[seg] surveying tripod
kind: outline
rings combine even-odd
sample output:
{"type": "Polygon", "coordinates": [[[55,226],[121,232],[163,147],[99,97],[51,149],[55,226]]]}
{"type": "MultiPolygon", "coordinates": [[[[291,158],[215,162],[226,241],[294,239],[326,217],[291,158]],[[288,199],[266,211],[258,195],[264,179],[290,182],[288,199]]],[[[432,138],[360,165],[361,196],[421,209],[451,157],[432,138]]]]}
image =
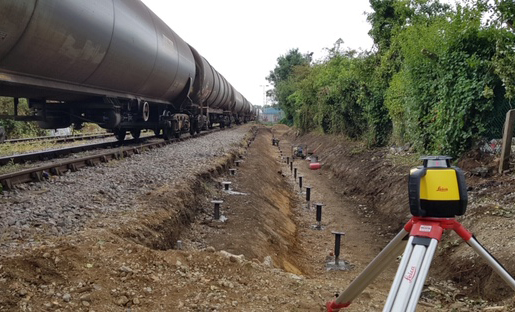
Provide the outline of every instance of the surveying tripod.
{"type": "Polygon", "coordinates": [[[476,240],[474,236],[457,221],[453,216],[465,214],[467,202],[466,186],[463,172],[459,168],[450,166],[450,157],[442,156],[423,157],[424,165],[411,170],[409,178],[409,191],[410,209],[413,216],[410,220],[388,245],[380,252],[357,278],[333,301],[326,304],[327,312],[333,312],[349,306],[354,299],[391,263],[401,254],[404,244],[408,240],[403,255],[384,307],[383,312],[396,312],[415,311],[430,265],[438,244],[445,230],[454,230],[479,256],[483,258],[500,277],[515,290],[515,280],[497,260],[476,240]]]}
{"type": "Polygon", "coordinates": [[[391,263],[400,255],[406,238],[408,238],[404,253],[387,299],[383,312],[390,311],[400,312],[409,311],[415,311],[428,271],[439,240],[440,240],[444,230],[453,230],[480,256],[500,275],[502,279],[515,290],[515,280],[504,268],[475,238],[472,234],[453,218],[434,218],[412,217],[397,236],[382,250],[356,279],[350,284],[346,290],[333,301],[326,304],[328,312],[338,311],[343,308],[348,307],[353,300],[391,263]]]}

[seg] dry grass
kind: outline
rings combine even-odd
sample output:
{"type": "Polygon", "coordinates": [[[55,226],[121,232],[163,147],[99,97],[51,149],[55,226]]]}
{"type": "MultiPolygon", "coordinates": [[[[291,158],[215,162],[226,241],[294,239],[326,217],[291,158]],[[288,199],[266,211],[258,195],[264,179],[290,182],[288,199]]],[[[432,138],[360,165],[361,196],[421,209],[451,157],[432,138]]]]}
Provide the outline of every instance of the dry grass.
{"type": "MultiPolygon", "coordinates": [[[[56,144],[54,140],[50,141],[34,141],[30,142],[10,143],[5,143],[0,145],[0,157],[15,155],[20,154],[24,154],[32,152],[45,150],[55,148],[56,144]]],[[[59,145],[59,146],[65,147],[64,143],[59,145]]],[[[72,146],[71,144],[68,146],[72,146]]]]}
{"type": "Polygon", "coordinates": [[[421,156],[419,153],[406,153],[392,154],[390,153],[385,156],[392,162],[393,165],[398,166],[402,166],[406,165],[407,166],[414,167],[422,165],[422,161],[420,160],[421,156]]]}
{"type": "Polygon", "coordinates": [[[20,164],[16,164],[12,162],[11,162],[6,165],[2,166],[0,166],[0,175],[1,175],[14,172],[25,168],[26,166],[27,165],[20,164]]]}

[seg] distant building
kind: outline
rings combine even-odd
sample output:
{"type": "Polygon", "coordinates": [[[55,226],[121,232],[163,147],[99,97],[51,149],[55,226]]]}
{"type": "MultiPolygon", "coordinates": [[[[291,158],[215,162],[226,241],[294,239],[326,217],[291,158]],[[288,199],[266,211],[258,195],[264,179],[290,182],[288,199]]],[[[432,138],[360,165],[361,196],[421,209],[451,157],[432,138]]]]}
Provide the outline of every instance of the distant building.
{"type": "Polygon", "coordinates": [[[260,121],[264,122],[268,122],[277,123],[281,120],[282,120],[284,116],[284,112],[282,110],[274,108],[264,108],[260,116],[260,121]]]}

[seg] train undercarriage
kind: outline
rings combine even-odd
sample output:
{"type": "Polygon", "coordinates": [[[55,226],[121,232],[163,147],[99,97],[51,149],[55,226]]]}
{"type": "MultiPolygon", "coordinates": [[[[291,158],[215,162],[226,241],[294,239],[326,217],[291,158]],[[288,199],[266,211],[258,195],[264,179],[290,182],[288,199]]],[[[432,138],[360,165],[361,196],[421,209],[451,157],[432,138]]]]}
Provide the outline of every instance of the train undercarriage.
{"type": "MultiPolygon", "coordinates": [[[[226,111],[213,109],[199,105],[188,105],[188,109],[175,108],[172,104],[150,102],[136,99],[126,100],[104,97],[93,97],[86,99],[63,101],[56,101],[29,99],[28,102],[33,114],[29,116],[4,116],[0,118],[28,121],[37,121],[40,127],[46,129],[54,129],[72,127],[78,130],[82,128],[85,123],[95,123],[113,133],[119,141],[123,141],[129,132],[135,140],[140,137],[142,130],[152,130],[156,135],[161,136],[166,140],[179,137],[185,133],[195,134],[207,129],[211,129],[217,126],[221,128],[230,127],[234,124],[239,124],[249,121],[245,117],[226,111]]],[[[19,100],[15,99],[15,112],[19,100]]]]}

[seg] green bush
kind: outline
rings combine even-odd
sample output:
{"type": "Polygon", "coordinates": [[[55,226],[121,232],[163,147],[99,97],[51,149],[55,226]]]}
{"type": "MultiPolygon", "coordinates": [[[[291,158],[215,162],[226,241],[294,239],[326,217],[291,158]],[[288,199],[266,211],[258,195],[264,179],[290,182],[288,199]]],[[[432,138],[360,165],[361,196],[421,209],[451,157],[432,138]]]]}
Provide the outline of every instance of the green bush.
{"type": "MultiPolygon", "coordinates": [[[[46,135],[46,131],[38,126],[37,122],[26,122],[16,121],[9,119],[0,120],[0,126],[4,127],[8,139],[22,138],[27,137],[32,137],[46,135]]],[[[12,99],[8,98],[4,98],[0,97],[0,115],[14,115],[14,105],[12,99]]],[[[29,115],[30,111],[26,99],[20,99],[18,109],[18,115],[29,115]]]]}
{"type": "MultiPolygon", "coordinates": [[[[279,104],[286,112],[287,118],[303,132],[320,130],[324,133],[340,133],[354,139],[364,140],[371,146],[411,143],[418,152],[445,154],[458,157],[483,137],[500,137],[506,111],[511,108],[510,102],[515,94],[515,72],[513,64],[515,59],[515,26],[507,22],[514,16],[513,5],[498,1],[489,6],[483,1],[472,1],[465,5],[457,3],[455,8],[435,0],[370,0],[373,12],[367,16],[372,26],[370,33],[375,43],[375,50],[360,53],[341,49],[342,40],[338,40],[328,52],[326,59],[310,64],[304,63],[275,72],[285,74],[280,83],[275,86],[279,104]]],[[[300,60],[302,55],[296,50],[286,63],[291,65],[293,60],[300,60]]]]}

